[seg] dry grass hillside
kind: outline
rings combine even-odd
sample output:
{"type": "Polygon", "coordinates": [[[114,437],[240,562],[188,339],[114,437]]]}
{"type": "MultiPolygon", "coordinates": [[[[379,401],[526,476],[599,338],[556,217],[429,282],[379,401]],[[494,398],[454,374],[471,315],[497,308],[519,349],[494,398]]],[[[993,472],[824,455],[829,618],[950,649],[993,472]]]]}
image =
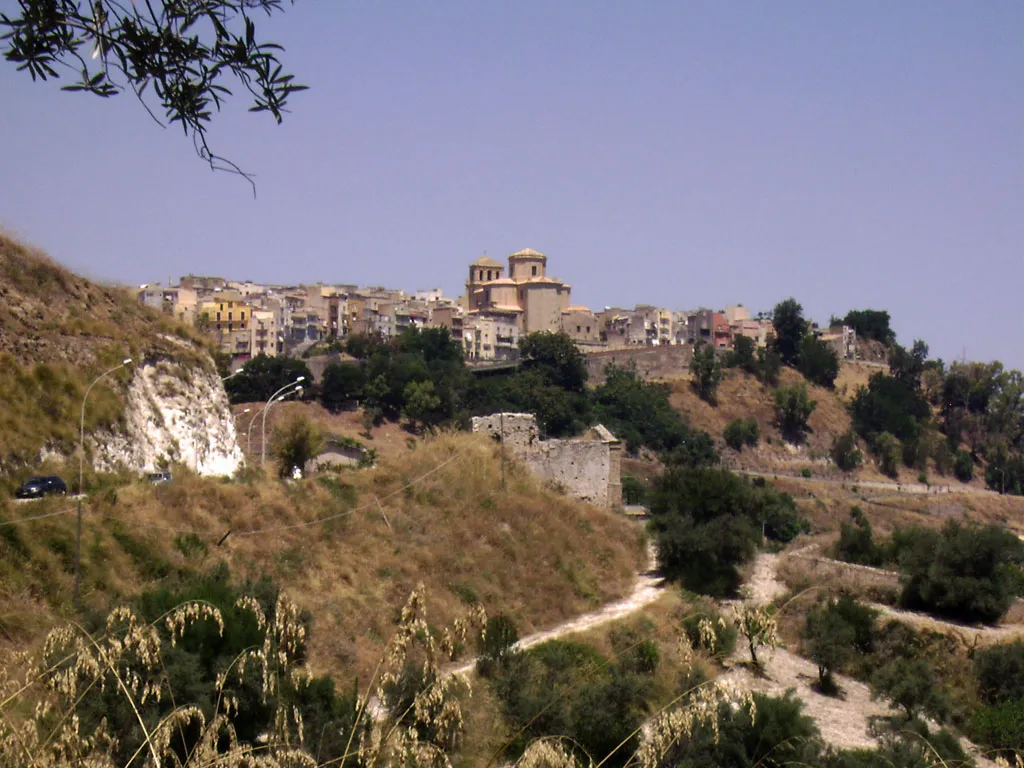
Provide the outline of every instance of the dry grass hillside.
{"type": "MultiPolygon", "coordinates": [[[[716,438],[720,438],[727,424],[737,418],[756,418],[763,436],[771,439],[767,446],[768,453],[783,456],[793,456],[793,450],[786,447],[774,422],[774,403],[772,390],[764,386],[753,377],[741,371],[733,369],[728,371],[717,392],[717,405],[713,406],[700,399],[693,390],[688,378],[672,380],[671,404],[679,411],[686,414],[693,425],[706,430],[716,438]]],[[[808,383],[809,395],[817,404],[809,420],[810,431],[803,450],[809,454],[829,451],[833,436],[846,431],[850,426],[850,418],[845,406],[836,393],[808,383]]],[[[799,373],[787,368],[782,371],[779,384],[783,386],[807,382],[799,373]]]]}
{"type": "MultiPolygon", "coordinates": [[[[845,482],[887,482],[916,483],[920,472],[901,466],[897,478],[887,477],[878,470],[864,441],[857,439],[864,459],[862,466],[850,474],[839,471],[828,458],[834,439],[852,427],[848,406],[858,387],[880,368],[862,364],[844,365],[833,391],[808,383],[800,373],[790,368],[782,369],[779,384],[785,386],[802,383],[807,385],[810,398],[817,403],[808,421],[810,429],[803,444],[795,445],[783,441],[775,422],[773,392],[747,373],[729,368],[717,392],[717,404],[712,406],[698,397],[691,387],[689,376],[668,381],[672,390],[670,402],[678,410],[687,416],[693,426],[707,431],[717,442],[726,465],[734,469],[781,474],[798,474],[807,469],[814,475],[845,482]],[[728,423],[738,418],[755,418],[760,429],[761,439],[756,447],[737,452],[724,445],[723,433],[728,423]]],[[[977,477],[970,487],[982,490],[985,483],[977,477]]],[[[958,484],[953,479],[934,476],[936,482],[958,484]]]]}
{"type": "Polygon", "coordinates": [[[69,271],[40,250],[19,242],[0,231],[0,354],[6,354],[22,367],[45,363],[89,367],[132,354],[155,354],[163,352],[180,356],[181,346],[159,336],[170,334],[199,345],[205,343],[193,331],[143,306],[126,290],[94,283],[69,271]]]}
{"type": "MultiPolygon", "coordinates": [[[[393,629],[399,609],[419,581],[427,586],[431,620],[443,624],[477,601],[491,612],[504,611],[525,631],[550,625],[626,593],[644,557],[639,528],[620,516],[569,499],[537,483],[515,464],[510,464],[503,490],[497,448],[484,437],[446,434],[384,457],[377,468],[286,483],[270,480],[231,482],[180,474],[166,486],[129,485],[96,498],[86,510],[83,543],[83,594],[86,604],[100,611],[148,586],[169,582],[182,572],[207,570],[223,560],[237,576],[272,575],[296,601],[313,612],[312,665],[345,679],[357,673],[366,681],[393,629]]],[[[25,505],[0,502],[0,520],[67,510],[65,514],[0,529],[0,638],[20,648],[66,613],[71,603],[75,522],[72,503],[51,500],[25,505]]]]}
{"type": "MultiPolygon", "coordinates": [[[[202,342],[192,330],[140,305],[126,290],[99,285],[72,273],[41,252],[0,233],[0,435],[0,474],[37,461],[43,449],[69,454],[76,441],[81,401],[88,384],[95,376],[129,356],[136,360],[168,357],[199,367],[213,365],[202,342]]],[[[121,371],[92,390],[86,429],[116,424],[124,407],[119,392],[129,373],[121,371]]]]}

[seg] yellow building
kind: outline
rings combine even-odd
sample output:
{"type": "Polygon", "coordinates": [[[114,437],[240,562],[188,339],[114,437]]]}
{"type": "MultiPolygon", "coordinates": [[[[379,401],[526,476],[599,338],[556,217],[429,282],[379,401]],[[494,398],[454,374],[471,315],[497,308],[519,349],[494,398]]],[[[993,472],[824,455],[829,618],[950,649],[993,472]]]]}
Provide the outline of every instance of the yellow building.
{"type": "Polygon", "coordinates": [[[249,326],[251,307],[236,291],[225,291],[216,294],[209,300],[205,301],[200,305],[199,314],[206,319],[210,328],[214,330],[231,332],[239,330],[247,330],[249,326]]]}

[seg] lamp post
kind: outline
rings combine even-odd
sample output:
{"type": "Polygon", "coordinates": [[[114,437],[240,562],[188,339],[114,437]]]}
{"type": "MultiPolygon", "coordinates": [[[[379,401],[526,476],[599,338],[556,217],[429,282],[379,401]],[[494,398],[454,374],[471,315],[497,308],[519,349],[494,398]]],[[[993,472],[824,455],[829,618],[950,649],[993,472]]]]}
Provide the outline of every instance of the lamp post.
{"type": "Polygon", "coordinates": [[[267,403],[262,412],[261,439],[261,465],[265,463],[265,436],[266,416],[267,412],[274,401],[280,394],[293,387],[298,387],[297,391],[301,391],[301,384],[305,379],[305,375],[300,375],[295,381],[288,384],[281,388],[268,399],[267,403]]]}
{"type": "Polygon", "coordinates": [[[86,402],[92,388],[103,378],[132,363],[132,358],[126,358],[118,365],[102,373],[91,382],[83,398],[80,421],[80,465],[77,506],[76,551],[74,589],[74,607],[77,612],[79,606],[80,584],[80,565],[82,518],[82,499],[84,495],[84,425],[86,402]]]}
{"type": "Polygon", "coordinates": [[[301,394],[304,388],[300,385],[291,390],[284,393],[277,397],[272,397],[262,411],[261,448],[261,466],[265,461],[265,429],[266,415],[274,403],[279,402],[294,394],[301,394]]]}

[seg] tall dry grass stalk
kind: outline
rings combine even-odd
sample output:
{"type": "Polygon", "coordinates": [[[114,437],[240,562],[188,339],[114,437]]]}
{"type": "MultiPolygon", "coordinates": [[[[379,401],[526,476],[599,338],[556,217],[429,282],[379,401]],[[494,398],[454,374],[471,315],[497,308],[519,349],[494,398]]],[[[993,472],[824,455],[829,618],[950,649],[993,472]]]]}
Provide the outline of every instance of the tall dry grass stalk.
{"type": "Polygon", "coordinates": [[[163,658],[198,622],[210,622],[223,636],[225,619],[217,608],[199,601],[187,602],[146,624],[128,607],[111,611],[101,632],[90,632],[75,623],[51,631],[37,655],[23,654],[0,672],[0,768],[116,768],[120,765],[143,765],[149,768],[293,768],[347,764],[380,767],[451,766],[448,753],[459,744],[463,720],[453,678],[441,674],[441,665],[454,659],[476,630],[482,632],[486,618],[481,608],[435,632],[427,625],[425,592],[421,586],[409,597],[376,684],[379,701],[387,701],[389,686],[398,681],[405,666],[415,659],[426,669],[426,684],[415,692],[409,709],[392,712],[376,708],[366,696],[360,697],[347,749],[341,758],[319,764],[314,755],[315,734],[306,734],[300,708],[279,694],[286,686],[298,690],[312,678],[302,663],[306,630],[297,605],[280,595],[271,621],[253,597],[240,597],[235,606],[254,617],[263,642],[242,652],[215,678],[214,712],[205,714],[194,702],[178,702],[155,723],[142,713],[145,705],[171,697],[171,682],[164,673],[163,658]],[[88,693],[114,691],[118,701],[128,706],[145,737],[125,763],[117,762],[118,736],[105,717],[91,731],[82,726],[79,709],[88,693]],[[272,728],[249,743],[238,738],[239,701],[231,683],[257,679],[263,703],[274,702],[272,728]]]}

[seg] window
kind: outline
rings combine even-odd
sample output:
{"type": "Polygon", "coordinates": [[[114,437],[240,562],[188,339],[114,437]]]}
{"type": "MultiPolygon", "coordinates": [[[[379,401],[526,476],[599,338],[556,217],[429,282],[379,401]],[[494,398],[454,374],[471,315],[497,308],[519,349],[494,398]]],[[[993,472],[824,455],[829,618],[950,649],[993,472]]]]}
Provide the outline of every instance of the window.
{"type": "Polygon", "coordinates": [[[228,320],[231,321],[233,320],[233,312],[229,311],[228,314],[228,320]]]}
{"type": "Polygon", "coordinates": [[[586,326],[586,333],[589,334],[591,330],[591,328],[590,326],[586,326]]]}
{"type": "Polygon", "coordinates": [[[578,325],[576,331],[578,334],[581,333],[581,326],[578,325]]]}
{"type": "Polygon", "coordinates": [[[487,273],[487,279],[489,282],[492,278],[492,270],[488,270],[487,273]]]}
{"type": "Polygon", "coordinates": [[[535,265],[533,266],[532,267],[532,276],[537,276],[537,269],[538,269],[536,265],[535,265]]]}
{"type": "Polygon", "coordinates": [[[221,312],[218,311],[216,315],[216,319],[218,323],[219,322],[221,321],[221,312]]]}

